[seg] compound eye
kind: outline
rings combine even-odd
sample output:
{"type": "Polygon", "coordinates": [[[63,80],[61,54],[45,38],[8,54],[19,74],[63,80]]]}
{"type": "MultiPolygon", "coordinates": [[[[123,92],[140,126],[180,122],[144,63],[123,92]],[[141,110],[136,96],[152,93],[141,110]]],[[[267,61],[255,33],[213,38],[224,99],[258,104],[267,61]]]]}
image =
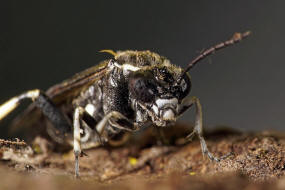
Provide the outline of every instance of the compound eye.
{"type": "Polygon", "coordinates": [[[173,89],[173,90],[177,97],[181,100],[186,97],[189,93],[191,89],[191,82],[189,76],[185,75],[182,79],[179,85],[178,86],[174,86],[173,89]]]}
{"type": "Polygon", "coordinates": [[[151,77],[143,75],[140,74],[140,75],[135,76],[130,78],[129,87],[129,89],[133,96],[140,101],[148,103],[154,101],[155,97],[155,95],[157,92],[156,86],[154,81],[151,77]]]}

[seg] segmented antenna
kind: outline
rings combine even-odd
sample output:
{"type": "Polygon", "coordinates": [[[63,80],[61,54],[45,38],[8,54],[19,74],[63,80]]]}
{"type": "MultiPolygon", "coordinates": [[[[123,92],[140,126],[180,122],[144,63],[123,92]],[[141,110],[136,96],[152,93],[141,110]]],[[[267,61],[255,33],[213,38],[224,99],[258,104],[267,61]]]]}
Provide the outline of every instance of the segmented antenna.
{"type": "Polygon", "coordinates": [[[182,78],[185,74],[187,72],[191,69],[199,62],[208,56],[214,53],[218,50],[222,49],[235,44],[239,42],[250,35],[252,33],[249,31],[242,33],[235,33],[232,38],[226,41],[220,43],[207,49],[203,51],[194,59],[189,63],[187,67],[183,72],[179,78],[178,77],[177,83],[179,83],[182,78]]]}

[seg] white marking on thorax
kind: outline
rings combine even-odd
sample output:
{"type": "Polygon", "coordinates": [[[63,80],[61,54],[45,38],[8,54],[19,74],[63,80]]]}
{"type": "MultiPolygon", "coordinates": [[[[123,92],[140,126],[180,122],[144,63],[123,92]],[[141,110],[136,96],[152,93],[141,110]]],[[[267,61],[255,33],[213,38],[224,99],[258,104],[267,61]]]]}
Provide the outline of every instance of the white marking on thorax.
{"type": "Polygon", "coordinates": [[[88,90],[91,97],[92,96],[94,95],[94,86],[90,86],[88,90]]]}
{"type": "Polygon", "coordinates": [[[136,117],[136,121],[139,122],[143,122],[144,121],[143,118],[141,111],[137,110],[136,117]]]}
{"type": "Polygon", "coordinates": [[[141,68],[134,66],[130,64],[126,64],[120,65],[119,64],[115,62],[114,65],[118,67],[119,68],[123,69],[125,71],[137,71],[141,69],[141,68]]]}
{"type": "Polygon", "coordinates": [[[94,105],[92,104],[87,104],[85,107],[86,112],[90,114],[92,116],[93,116],[96,109],[94,105]]]}
{"type": "Polygon", "coordinates": [[[109,83],[114,87],[117,87],[117,84],[111,76],[109,79],[109,83]]]}

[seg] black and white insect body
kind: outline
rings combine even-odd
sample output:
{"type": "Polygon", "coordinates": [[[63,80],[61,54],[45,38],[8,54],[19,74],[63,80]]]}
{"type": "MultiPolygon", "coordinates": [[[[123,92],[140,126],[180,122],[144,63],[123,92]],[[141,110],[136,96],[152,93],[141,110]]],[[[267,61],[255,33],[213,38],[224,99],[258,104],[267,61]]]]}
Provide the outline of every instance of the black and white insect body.
{"type": "MultiPolygon", "coordinates": [[[[187,138],[191,138],[195,134],[197,134],[201,143],[202,153],[207,155],[212,160],[220,161],[209,152],[205,141],[202,135],[202,111],[200,102],[198,98],[189,96],[191,85],[190,75],[186,72],[202,59],[220,49],[238,42],[249,35],[249,32],[241,34],[239,33],[229,40],[212,47],[204,51],[196,58],[184,69],[170,63],[168,59],[155,53],[148,51],[121,51],[115,52],[108,50],[102,51],[114,55],[112,59],[104,61],[98,65],[90,68],[59,84],[52,87],[45,93],[37,89],[26,92],[9,100],[0,106],[0,120],[17,107],[22,100],[26,99],[30,99],[35,102],[24,115],[27,117],[40,112],[53,124],[47,128],[48,134],[56,141],[60,143],[68,143],[74,146],[75,162],[75,175],[79,177],[79,156],[82,155],[82,149],[95,147],[105,142],[109,142],[116,137],[127,131],[132,132],[147,126],[165,127],[174,125],[178,117],[182,115],[187,109],[194,105],[196,108],[196,116],[195,127],[193,131],[187,138]]],[[[23,119],[18,119],[18,123],[22,123],[23,119]]]]}

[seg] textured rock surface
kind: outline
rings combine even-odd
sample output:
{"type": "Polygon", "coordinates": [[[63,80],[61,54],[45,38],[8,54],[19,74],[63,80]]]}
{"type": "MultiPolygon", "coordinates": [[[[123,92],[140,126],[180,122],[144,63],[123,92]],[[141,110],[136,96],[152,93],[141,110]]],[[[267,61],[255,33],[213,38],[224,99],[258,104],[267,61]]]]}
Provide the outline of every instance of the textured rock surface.
{"type": "Polygon", "coordinates": [[[182,137],[188,132],[181,127],[166,130],[166,137],[171,145],[158,146],[154,135],[149,130],[138,136],[125,146],[116,148],[102,147],[86,151],[88,155],[80,159],[80,168],[81,180],[73,179],[74,164],[72,151],[61,153],[56,153],[49,150],[49,143],[42,139],[37,139],[31,149],[24,142],[18,141],[10,146],[8,141],[0,141],[0,155],[2,159],[0,163],[0,189],[12,189],[20,187],[24,189],[75,189],[79,187],[86,189],[94,189],[98,188],[109,189],[116,187],[116,189],[227,189],[280,189],[285,188],[285,145],[285,139],[282,133],[241,133],[229,130],[218,130],[205,134],[209,148],[217,157],[231,153],[230,156],[218,163],[212,162],[201,154],[200,143],[196,138],[185,146],[182,137]]]}

